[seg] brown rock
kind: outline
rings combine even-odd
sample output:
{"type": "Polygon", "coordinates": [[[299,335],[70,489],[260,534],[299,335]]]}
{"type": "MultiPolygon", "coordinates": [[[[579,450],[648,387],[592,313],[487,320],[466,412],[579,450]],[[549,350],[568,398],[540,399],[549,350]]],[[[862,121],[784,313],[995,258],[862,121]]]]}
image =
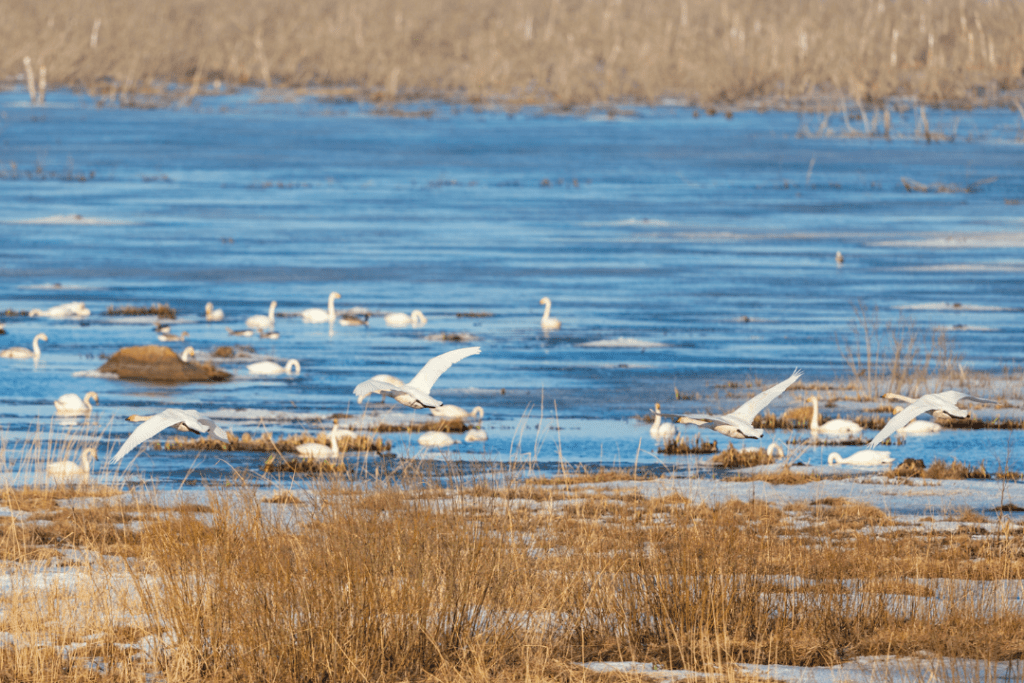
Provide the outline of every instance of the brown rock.
{"type": "Polygon", "coordinates": [[[125,347],[113,355],[104,365],[99,368],[100,372],[113,373],[122,379],[144,380],[158,382],[193,382],[220,381],[228,379],[231,375],[210,363],[184,363],[172,349],[157,345],[146,346],[125,347]]]}

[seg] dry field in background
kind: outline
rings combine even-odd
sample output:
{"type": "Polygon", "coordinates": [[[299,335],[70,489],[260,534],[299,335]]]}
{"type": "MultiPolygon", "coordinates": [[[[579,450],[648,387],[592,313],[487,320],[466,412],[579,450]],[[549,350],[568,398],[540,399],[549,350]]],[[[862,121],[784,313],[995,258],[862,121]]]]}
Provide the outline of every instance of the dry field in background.
{"type": "Polygon", "coordinates": [[[93,0],[87,3],[40,0],[5,3],[0,27],[0,77],[12,84],[29,56],[35,76],[44,65],[49,87],[79,87],[129,105],[191,98],[215,84],[321,89],[330,96],[389,101],[435,98],[457,102],[494,102],[510,107],[535,103],[569,107],[621,102],[652,103],[670,96],[701,105],[779,106],[810,98],[847,98],[868,109],[888,98],[909,96],[927,102],[958,105],[1012,103],[1024,83],[1024,3],[1014,0],[779,0],[653,0],[639,3],[620,0],[364,0],[93,0]],[[168,94],[167,84],[185,86],[168,94]]]}

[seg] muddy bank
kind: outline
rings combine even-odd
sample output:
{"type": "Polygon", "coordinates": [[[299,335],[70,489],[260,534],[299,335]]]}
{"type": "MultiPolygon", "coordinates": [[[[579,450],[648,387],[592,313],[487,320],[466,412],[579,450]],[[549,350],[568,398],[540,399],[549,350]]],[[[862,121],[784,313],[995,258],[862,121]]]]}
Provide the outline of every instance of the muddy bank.
{"type": "Polygon", "coordinates": [[[172,349],[157,345],[148,345],[123,348],[113,355],[104,365],[99,368],[100,372],[116,374],[121,379],[139,380],[157,382],[199,382],[222,381],[230,378],[231,374],[210,363],[187,363],[182,361],[172,349]]]}

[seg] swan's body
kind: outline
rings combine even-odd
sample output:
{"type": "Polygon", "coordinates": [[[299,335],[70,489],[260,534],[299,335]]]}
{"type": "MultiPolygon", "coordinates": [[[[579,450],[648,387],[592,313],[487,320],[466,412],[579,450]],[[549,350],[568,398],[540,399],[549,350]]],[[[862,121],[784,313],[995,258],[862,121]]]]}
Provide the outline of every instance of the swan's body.
{"type": "Polygon", "coordinates": [[[446,433],[437,431],[428,431],[421,434],[418,439],[418,442],[421,446],[435,448],[443,448],[448,447],[456,443],[455,439],[446,433]]]}
{"type": "Polygon", "coordinates": [[[248,328],[256,330],[273,329],[275,321],[275,313],[277,302],[271,301],[267,315],[254,315],[247,318],[245,323],[248,328]]]}
{"type": "Polygon", "coordinates": [[[213,302],[207,302],[205,306],[205,319],[210,322],[219,322],[224,320],[225,315],[223,309],[215,309],[213,302]]]}
{"type": "Polygon", "coordinates": [[[810,429],[812,436],[828,436],[851,437],[859,436],[863,430],[862,426],[850,420],[840,419],[834,419],[819,425],[819,410],[818,399],[815,395],[807,399],[812,405],[812,416],[810,424],[810,429]]]}
{"type": "Polygon", "coordinates": [[[331,292],[328,298],[328,306],[327,310],[316,308],[309,308],[302,311],[301,316],[304,323],[318,324],[319,323],[328,323],[334,321],[336,317],[334,304],[334,300],[340,298],[341,295],[337,292],[331,292]]]}
{"type": "Polygon", "coordinates": [[[882,442],[892,434],[912,421],[918,416],[927,412],[936,412],[940,411],[954,417],[961,418],[969,417],[970,413],[956,404],[964,399],[982,403],[993,404],[997,401],[976,397],[952,389],[938,394],[926,394],[915,400],[898,413],[894,415],[870,442],[868,448],[873,448],[882,442]]]}
{"type": "Polygon", "coordinates": [[[280,374],[299,375],[301,371],[301,367],[299,361],[295,359],[289,359],[284,366],[272,361],[261,361],[247,365],[250,374],[259,375],[278,375],[280,374]]]}
{"type": "Polygon", "coordinates": [[[670,422],[663,423],[660,408],[660,403],[655,403],[655,419],[649,430],[651,437],[660,440],[665,440],[675,438],[677,431],[675,425],[670,422]]]}
{"type": "Polygon", "coordinates": [[[46,468],[46,473],[58,483],[81,483],[89,478],[91,461],[97,459],[97,450],[92,447],[84,448],[81,455],[81,464],[70,460],[49,463],[46,468]]]}
{"type": "Polygon", "coordinates": [[[550,298],[545,296],[538,302],[546,307],[541,319],[541,327],[546,330],[559,329],[561,328],[561,323],[559,319],[550,316],[550,312],[552,304],[550,298]]]}
{"type": "Polygon", "coordinates": [[[893,460],[889,451],[882,451],[868,449],[858,451],[844,458],[837,452],[830,453],[828,459],[828,465],[834,465],[874,466],[890,464],[893,460]]]}
{"type": "Polygon", "coordinates": [[[679,418],[678,422],[686,424],[692,424],[717,431],[730,438],[762,438],[764,429],[753,427],[752,423],[755,416],[802,376],[802,370],[796,369],[790,377],[755,396],[742,405],[736,410],[724,415],[685,415],[679,418]]]}
{"type": "Polygon", "coordinates": [[[183,331],[181,334],[177,335],[169,333],[161,333],[157,335],[158,340],[162,342],[169,342],[184,341],[188,335],[188,331],[183,331]]]}
{"type": "Polygon", "coordinates": [[[453,404],[445,404],[440,406],[430,409],[431,414],[436,417],[447,418],[466,418],[470,417],[479,418],[483,418],[484,412],[483,408],[479,406],[474,407],[471,412],[453,404]]]}
{"type": "Polygon", "coordinates": [[[54,401],[55,410],[57,415],[68,416],[85,415],[90,414],[93,407],[90,400],[99,402],[97,393],[93,391],[88,391],[82,399],[73,393],[64,394],[54,401]]]}
{"type": "Polygon", "coordinates": [[[467,430],[464,436],[464,441],[468,443],[471,442],[483,442],[488,440],[487,432],[484,429],[478,428],[467,430]]]}
{"type": "Polygon", "coordinates": [[[234,336],[249,337],[253,337],[254,331],[250,329],[238,330],[234,330],[229,327],[225,328],[230,335],[234,336]]]}
{"type": "Polygon", "coordinates": [[[411,314],[407,314],[399,312],[389,313],[384,316],[384,321],[387,326],[392,327],[408,327],[406,326],[421,327],[427,323],[427,317],[419,310],[413,310],[411,314]]]}
{"type": "Polygon", "coordinates": [[[168,427],[174,427],[180,431],[189,431],[197,434],[201,434],[224,441],[228,441],[228,436],[224,429],[218,426],[210,419],[193,410],[186,410],[174,408],[169,408],[155,415],[148,417],[130,416],[128,420],[133,421],[145,420],[129,436],[110,462],[117,463],[129,452],[144,441],[150,438],[168,427]]]}
{"type": "Polygon", "coordinates": [[[412,408],[435,408],[441,406],[442,402],[428,394],[437,379],[454,364],[469,356],[480,354],[480,347],[466,347],[445,353],[429,360],[410,382],[397,384],[393,382],[372,378],[357,385],[352,392],[358,397],[359,404],[367,396],[373,393],[390,396],[400,403],[412,408]]]}
{"type": "Polygon", "coordinates": [[[15,359],[39,359],[41,355],[41,351],[39,345],[39,341],[48,341],[48,336],[44,333],[38,333],[33,339],[31,350],[24,347],[11,347],[0,351],[0,358],[15,359]]]}
{"type": "Polygon", "coordinates": [[[328,446],[314,442],[303,443],[296,447],[296,450],[300,456],[313,459],[319,459],[336,458],[340,457],[340,450],[338,444],[339,429],[336,423],[330,433],[330,446],[328,446]]]}
{"type": "Polygon", "coordinates": [[[180,360],[185,363],[189,363],[190,359],[195,357],[195,349],[191,346],[187,346],[182,352],[180,356],[180,360]]]}
{"type": "Polygon", "coordinates": [[[71,302],[65,304],[57,305],[45,310],[33,309],[29,312],[29,317],[69,318],[88,317],[92,312],[84,306],[84,302],[71,302]]]}

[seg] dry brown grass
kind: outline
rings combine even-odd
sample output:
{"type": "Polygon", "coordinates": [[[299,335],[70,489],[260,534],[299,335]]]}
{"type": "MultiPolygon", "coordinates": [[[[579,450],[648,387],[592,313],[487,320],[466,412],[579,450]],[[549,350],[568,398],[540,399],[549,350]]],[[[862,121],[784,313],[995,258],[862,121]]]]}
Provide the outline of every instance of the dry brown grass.
{"type": "Polygon", "coordinates": [[[709,454],[718,452],[717,441],[703,441],[701,435],[697,434],[692,440],[687,440],[686,436],[678,436],[672,439],[663,440],[658,447],[658,452],[662,454],[671,455],[680,455],[709,454]]]}
{"type": "Polygon", "coordinates": [[[296,4],[282,0],[156,1],[98,0],[85,4],[43,0],[9,4],[0,23],[0,74],[10,79],[24,72],[23,57],[47,68],[49,87],[82,86],[99,95],[128,104],[189,99],[218,83],[322,90],[326,95],[384,101],[430,98],[472,102],[497,101],[511,107],[535,103],[565,106],[654,101],[669,95],[701,103],[732,103],[843,94],[850,99],[816,105],[843,113],[849,130],[882,131],[882,114],[874,105],[889,97],[913,96],[929,102],[994,102],[1006,89],[1020,87],[1024,53],[1019,28],[1024,22],[1021,3],[957,0],[862,2],[663,0],[642,3],[527,0],[516,3],[458,0],[448,2],[304,0],[296,4]],[[182,86],[170,93],[165,84],[182,86]]]}

